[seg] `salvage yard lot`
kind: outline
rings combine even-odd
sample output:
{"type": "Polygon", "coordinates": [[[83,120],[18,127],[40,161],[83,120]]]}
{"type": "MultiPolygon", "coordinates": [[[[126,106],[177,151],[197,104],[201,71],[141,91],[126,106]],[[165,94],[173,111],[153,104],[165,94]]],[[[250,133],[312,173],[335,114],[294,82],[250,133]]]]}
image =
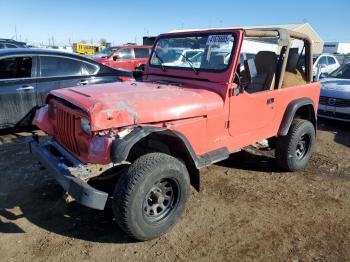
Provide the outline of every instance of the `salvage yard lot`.
{"type": "Polygon", "coordinates": [[[75,261],[79,260],[120,261],[186,261],[190,260],[211,261],[244,261],[248,260],[277,261],[341,261],[350,260],[350,129],[349,124],[320,120],[317,147],[306,169],[302,172],[290,173],[282,172],[274,162],[271,152],[261,153],[253,149],[248,149],[242,162],[236,160],[234,155],[229,159],[202,170],[202,192],[193,192],[182,220],[166,235],[148,242],[136,242],[124,236],[108,213],[98,211],[83,207],[74,203],[65,204],[61,187],[35,162],[35,158],[29,154],[24,139],[31,133],[25,132],[13,134],[3,133],[0,138],[0,261],[75,261]]]}

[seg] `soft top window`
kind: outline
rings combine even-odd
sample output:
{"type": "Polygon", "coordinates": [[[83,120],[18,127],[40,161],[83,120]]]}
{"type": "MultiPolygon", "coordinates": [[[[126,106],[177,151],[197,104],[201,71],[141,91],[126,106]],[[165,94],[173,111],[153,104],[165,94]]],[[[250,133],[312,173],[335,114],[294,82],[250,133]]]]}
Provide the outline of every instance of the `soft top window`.
{"type": "Polygon", "coordinates": [[[183,69],[191,68],[199,71],[204,70],[222,71],[226,69],[230,62],[231,54],[235,41],[234,35],[231,33],[220,34],[216,33],[208,34],[181,36],[169,36],[160,38],[157,42],[151,58],[150,64],[154,66],[167,67],[183,69]]]}

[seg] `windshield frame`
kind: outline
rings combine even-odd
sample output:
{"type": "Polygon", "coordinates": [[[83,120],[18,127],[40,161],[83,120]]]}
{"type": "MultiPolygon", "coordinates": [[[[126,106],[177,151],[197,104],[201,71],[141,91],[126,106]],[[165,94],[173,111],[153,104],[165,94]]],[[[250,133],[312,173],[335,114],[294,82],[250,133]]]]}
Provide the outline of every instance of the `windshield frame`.
{"type": "MultiPolygon", "coordinates": [[[[198,37],[213,35],[225,35],[229,34],[233,36],[234,41],[232,46],[230,58],[226,67],[227,68],[221,69],[214,69],[196,68],[196,69],[198,73],[205,72],[223,73],[230,69],[231,66],[234,58],[237,49],[237,45],[238,37],[236,32],[232,31],[219,31],[217,32],[188,32],[172,34],[166,34],[158,36],[153,46],[152,51],[149,58],[148,65],[149,67],[154,68],[160,69],[163,71],[161,65],[155,65],[150,62],[152,58],[158,43],[160,40],[170,38],[198,37]]],[[[162,66],[165,68],[165,72],[168,68],[169,69],[181,71],[189,71],[193,72],[193,69],[190,67],[184,67],[164,65],[162,66]]]]}

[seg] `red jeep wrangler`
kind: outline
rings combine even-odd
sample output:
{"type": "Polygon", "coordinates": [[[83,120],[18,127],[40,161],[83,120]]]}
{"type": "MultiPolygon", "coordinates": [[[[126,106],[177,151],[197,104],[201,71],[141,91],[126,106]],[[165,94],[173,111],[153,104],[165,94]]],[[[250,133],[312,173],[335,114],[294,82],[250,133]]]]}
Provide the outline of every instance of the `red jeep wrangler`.
{"type": "Polygon", "coordinates": [[[316,117],[321,84],[312,82],[312,58],[310,38],[302,34],[282,29],[256,29],[232,28],[172,32],[158,36],[146,68],[143,82],[128,82],[86,86],[51,91],[46,100],[47,105],[37,111],[34,123],[53,138],[44,144],[36,136],[29,141],[31,152],[37,155],[43,165],[50,169],[58,182],[74,200],[88,207],[103,210],[109,199],[117,222],[128,235],[139,240],[152,239],[165,233],[177,222],[184,209],[190,193],[190,184],[199,190],[200,175],[198,169],[228,158],[231,153],[262,140],[267,139],[274,148],[277,162],[284,169],[294,171],[305,168],[315,145],[316,117]],[[253,59],[244,60],[243,65],[239,65],[242,41],[263,41],[276,47],[276,51],[266,50],[259,51],[253,59]],[[298,48],[292,48],[298,40],[298,48]],[[307,59],[299,59],[303,53],[307,59]]]}

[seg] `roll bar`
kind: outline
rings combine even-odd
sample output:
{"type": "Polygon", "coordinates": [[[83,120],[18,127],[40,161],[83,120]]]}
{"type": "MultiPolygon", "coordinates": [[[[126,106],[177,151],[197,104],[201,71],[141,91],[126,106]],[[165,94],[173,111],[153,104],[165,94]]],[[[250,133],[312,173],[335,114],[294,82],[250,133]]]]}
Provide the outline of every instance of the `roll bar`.
{"type": "MultiPolygon", "coordinates": [[[[312,62],[313,64],[312,55],[312,42],[310,38],[306,35],[302,33],[297,32],[281,28],[269,28],[267,29],[253,28],[251,29],[244,29],[245,35],[247,37],[278,37],[278,45],[286,47],[285,57],[289,58],[288,57],[291,44],[291,39],[298,39],[303,41],[305,46],[305,57],[307,61],[305,71],[307,77],[307,81],[310,83],[312,80],[312,62]]],[[[281,88],[284,75],[287,63],[287,59],[284,59],[281,70],[281,73],[278,84],[278,89],[281,88]]]]}

